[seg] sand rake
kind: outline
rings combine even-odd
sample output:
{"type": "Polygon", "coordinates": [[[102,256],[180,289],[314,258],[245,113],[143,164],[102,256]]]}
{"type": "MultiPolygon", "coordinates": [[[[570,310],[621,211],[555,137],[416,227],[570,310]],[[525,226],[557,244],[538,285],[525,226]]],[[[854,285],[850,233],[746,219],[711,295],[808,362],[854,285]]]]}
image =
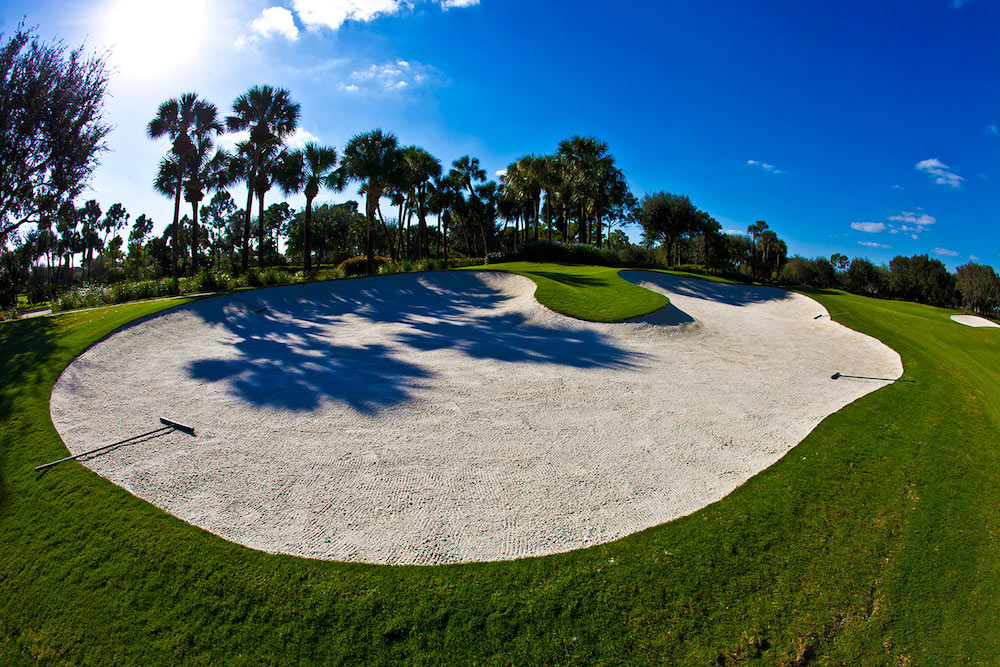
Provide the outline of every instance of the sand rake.
{"type": "Polygon", "coordinates": [[[915,380],[903,379],[897,379],[863,376],[849,375],[838,372],[831,376],[832,381],[841,378],[859,379],[892,382],[898,382],[915,383],[915,380]]]}
{"type": "Polygon", "coordinates": [[[162,417],[158,418],[162,425],[161,427],[126,439],[54,461],[41,465],[35,467],[35,471],[41,471],[52,467],[61,463],[73,460],[119,446],[133,443],[147,437],[153,436],[173,430],[180,431],[192,436],[196,436],[194,428],[162,417]]]}
{"type": "MultiPolygon", "coordinates": [[[[831,318],[838,315],[844,315],[851,314],[851,311],[846,311],[844,312],[834,313],[829,315],[830,319],[831,318]]],[[[814,320],[819,319],[827,315],[821,314],[816,316],[815,315],[814,320]]]]}
{"type": "Polygon", "coordinates": [[[261,307],[259,304],[254,304],[248,301],[234,295],[230,294],[230,298],[240,302],[256,311],[256,315],[261,313],[269,310],[270,309],[266,306],[261,307]]]}

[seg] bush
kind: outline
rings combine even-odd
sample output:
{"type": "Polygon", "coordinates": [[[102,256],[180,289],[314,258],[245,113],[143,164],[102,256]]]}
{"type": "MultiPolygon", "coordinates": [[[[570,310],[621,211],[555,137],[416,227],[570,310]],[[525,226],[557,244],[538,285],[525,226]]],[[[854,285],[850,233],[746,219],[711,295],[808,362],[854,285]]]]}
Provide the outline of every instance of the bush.
{"type": "Polygon", "coordinates": [[[515,261],[553,262],[596,265],[618,267],[664,268],[653,250],[636,246],[628,246],[618,249],[597,248],[587,244],[566,244],[541,240],[519,244],[513,251],[502,251],[488,254],[485,264],[491,264],[515,261]]]}
{"type": "Polygon", "coordinates": [[[188,283],[182,280],[182,292],[190,293],[197,292],[208,292],[223,291],[228,289],[231,279],[228,274],[212,272],[207,270],[202,270],[197,276],[190,278],[188,283]]]}
{"type": "Polygon", "coordinates": [[[620,259],[623,266],[629,267],[646,268],[663,268],[655,253],[652,249],[639,246],[632,246],[630,245],[617,250],[620,259]]]}
{"type": "MultiPolygon", "coordinates": [[[[350,277],[367,275],[367,260],[365,256],[356,256],[345,260],[337,267],[345,277],[350,277]]],[[[383,266],[391,262],[389,258],[376,256],[375,258],[375,268],[377,273],[380,272],[383,266]]]]}

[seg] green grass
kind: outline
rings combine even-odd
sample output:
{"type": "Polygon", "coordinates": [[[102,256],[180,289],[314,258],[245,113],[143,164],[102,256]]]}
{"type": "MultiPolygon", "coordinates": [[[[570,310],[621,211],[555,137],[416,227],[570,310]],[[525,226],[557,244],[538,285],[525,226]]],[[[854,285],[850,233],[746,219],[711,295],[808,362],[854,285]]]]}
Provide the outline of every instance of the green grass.
{"type": "Polygon", "coordinates": [[[545,263],[513,262],[468,268],[475,270],[495,270],[513,273],[530,278],[538,285],[534,296],[540,303],[557,312],[582,319],[603,322],[615,322],[651,313],[667,305],[670,301],[664,296],[639,287],[625,281],[618,276],[619,268],[545,263]]]}
{"type": "MultiPolygon", "coordinates": [[[[420,568],[351,565],[264,554],[234,545],[168,515],[72,462],[39,476],[31,467],[66,454],[48,416],[48,396],[61,368],[89,345],[133,319],[176,304],[168,302],[138,304],[0,324],[0,665],[45,662],[157,664],[295,662],[411,664],[807,664],[991,664],[1000,656],[1000,504],[1000,338],[995,330],[965,328],[947,320],[949,311],[830,292],[812,294],[844,323],[881,339],[901,353],[911,384],[896,384],[869,395],[831,416],[789,454],[722,500],[694,514],[605,545],[566,554],[502,563],[420,568]]],[[[547,265],[522,267],[529,276],[578,289],[576,302],[617,317],[641,314],[587,297],[587,286],[617,300],[604,270],[578,269],[579,283],[542,275],[553,271],[547,265]]]]}

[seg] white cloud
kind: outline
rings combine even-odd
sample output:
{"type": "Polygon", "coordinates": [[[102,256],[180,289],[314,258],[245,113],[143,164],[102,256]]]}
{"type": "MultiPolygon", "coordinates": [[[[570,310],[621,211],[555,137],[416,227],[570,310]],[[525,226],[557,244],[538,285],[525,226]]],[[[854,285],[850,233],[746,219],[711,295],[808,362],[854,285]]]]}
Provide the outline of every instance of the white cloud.
{"type": "Polygon", "coordinates": [[[979,259],[977,256],[973,255],[969,255],[969,260],[975,262],[979,260],[979,259]]]}
{"type": "Polygon", "coordinates": [[[341,84],[341,89],[348,92],[361,92],[362,90],[381,94],[406,91],[404,90],[423,86],[437,79],[438,72],[433,68],[414,61],[399,60],[392,63],[380,65],[373,64],[365,68],[356,70],[349,74],[346,82],[341,84]]]}
{"type": "Polygon", "coordinates": [[[507,169],[500,169],[495,172],[495,177],[500,178],[506,175],[507,171],[507,169]]]}
{"type": "Polygon", "coordinates": [[[952,8],[957,9],[961,8],[967,5],[972,4],[976,1],[974,0],[952,0],[951,5],[952,8]]]}
{"type": "Polygon", "coordinates": [[[993,136],[1000,136],[1000,128],[996,122],[991,122],[993,123],[988,124],[986,128],[986,134],[993,136]]]}
{"type": "Polygon", "coordinates": [[[943,248],[937,247],[932,251],[937,255],[941,256],[954,257],[959,255],[958,252],[943,248]]]}
{"type": "Polygon", "coordinates": [[[850,227],[855,230],[870,233],[880,233],[886,229],[886,224],[879,222],[851,222],[850,227]]]}
{"type": "Polygon", "coordinates": [[[919,239],[919,236],[916,234],[910,234],[911,238],[911,239],[915,240],[919,239]]]}
{"type": "Polygon", "coordinates": [[[919,162],[914,166],[917,170],[926,173],[935,178],[935,183],[948,186],[954,188],[959,188],[964,178],[951,171],[951,168],[936,158],[930,158],[919,162]]]}
{"type": "Polygon", "coordinates": [[[766,171],[771,172],[769,173],[779,174],[783,173],[783,170],[779,169],[775,166],[771,164],[751,159],[752,160],[747,160],[746,164],[759,167],[766,171]]]}
{"type": "MultiPolygon", "coordinates": [[[[367,22],[382,16],[394,15],[413,8],[416,4],[429,2],[432,0],[293,0],[292,6],[301,21],[309,29],[329,28],[335,30],[348,21],[367,22]]],[[[479,0],[433,0],[444,11],[453,8],[471,7],[479,4],[479,0]]]]}
{"type": "Polygon", "coordinates": [[[936,218],[925,213],[904,211],[899,214],[894,216],[890,216],[889,220],[897,222],[906,223],[901,227],[904,231],[908,231],[906,224],[916,225],[919,232],[925,228],[936,223],[936,218]]]}
{"type": "Polygon", "coordinates": [[[900,230],[893,228],[892,230],[891,228],[889,233],[894,235],[899,233],[900,230]]]}
{"type": "Polygon", "coordinates": [[[260,16],[251,22],[251,29],[261,36],[266,37],[279,34],[293,41],[298,39],[299,31],[295,24],[292,13],[287,8],[274,6],[263,10],[260,16]]]}
{"type": "Polygon", "coordinates": [[[890,189],[895,190],[902,190],[904,189],[903,186],[897,184],[893,184],[895,185],[890,186],[890,189]]]}
{"type": "Polygon", "coordinates": [[[891,249],[893,246],[886,244],[882,244],[874,242],[859,241],[858,244],[863,246],[882,249],[891,249]]]}
{"type": "Polygon", "coordinates": [[[319,137],[306,130],[298,128],[293,134],[286,138],[285,145],[294,149],[303,149],[307,143],[314,142],[319,143],[319,137]]]}

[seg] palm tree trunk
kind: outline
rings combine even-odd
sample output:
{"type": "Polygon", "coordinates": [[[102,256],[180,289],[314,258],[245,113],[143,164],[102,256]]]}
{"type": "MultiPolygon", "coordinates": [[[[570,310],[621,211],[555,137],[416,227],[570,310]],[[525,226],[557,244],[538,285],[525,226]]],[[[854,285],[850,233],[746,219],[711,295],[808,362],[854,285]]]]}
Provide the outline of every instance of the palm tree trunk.
{"type": "Polygon", "coordinates": [[[259,218],[258,223],[258,246],[257,250],[258,254],[258,262],[259,268],[263,269],[265,260],[264,253],[264,241],[265,237],[264,218],[264,192],[260,192],[257,197],[258,201],[259,218]]]}
{"type": "Polygon", "coordinates": [[[426,213],[424,199],[424,194],[421,188],[417,194],[418,231],[420,246],[421,259],[425,259],[429,257],[429,238],[426,220],[426,213]]]}
{"type": "Polygon", "coordinates": [[[551,244],[552,240],[552,224],[551,203],[549,200],[548,192],[545,201],[546,216],[547,226],[548,240],[551,244]]]}
{"type": "Polygon", "coordinates": [[[390,233],[379,206],[377,209],[379,219],[389,248],[390,257],[394,262],[396,259],[396,255],[391,233],[390,233]]]}
{"type": "Polygon", "coordinates": [[[312,266],[311,259],[311,227],[312,205],[312,198],[307,198],[304,220],[303,256],[304,268],[304,272],[308,275],[311,271],[312,266]]]}
{"type": "Polygon", "coordinates": [[[192,220],[192,229],[191,250],[192,260],[191,269],[192,275],[197,275],[198,271],[199,229],[199,202],[195,200],[192,204],[193,215],[192,220]]]}
{"type": "Polygon", "coordinates": [[[443,235],[444,257],[447,261],[449,257],[448,230],[450,214],[450,211],[443,209],[440,214],[441,218],[443,218],[443,228],[444,232],[443,235]]]}
{"type": "Polygon", "coordinates": [[[541,199],[540,193],[538,200],[533,201],[533,215],[535,224],[534,235],[534,241],[538,241],[540,232],[540,217],[541,199]]]}
{"type": "Polygon", "coordinates": [[[380,192],[373,181],[369,179],[366,196],[366,221],[367,219],[365,244],[366,256],[366,267],[368,275],[375,275],[375,267],[373,241],[372,233],[375,222],[375,215],[380,192]]]}
{"type": "Polygon", "coordinates": [[[179,157],[179,170],[178,181],[175,193],[174,211],[173,218],[173,232],[171,256],[172,268],[172,275],[175,289],[177,289],[179,276],[178,271],[179,237],[179,223],[181,194],[183,177],[184,157],[179,157]]]}
{"type": "Polygon", "coordinates": [[[248,270],[249,264],[250,226],[253,196],[254,192],[253,187],[255,181],[259,158],[259,147],[255,144],[251,169],[247,179],[248,194],[244,219],[243,234],[243,248],[241,262],[241,267],[243,274],[248,270]]]}

